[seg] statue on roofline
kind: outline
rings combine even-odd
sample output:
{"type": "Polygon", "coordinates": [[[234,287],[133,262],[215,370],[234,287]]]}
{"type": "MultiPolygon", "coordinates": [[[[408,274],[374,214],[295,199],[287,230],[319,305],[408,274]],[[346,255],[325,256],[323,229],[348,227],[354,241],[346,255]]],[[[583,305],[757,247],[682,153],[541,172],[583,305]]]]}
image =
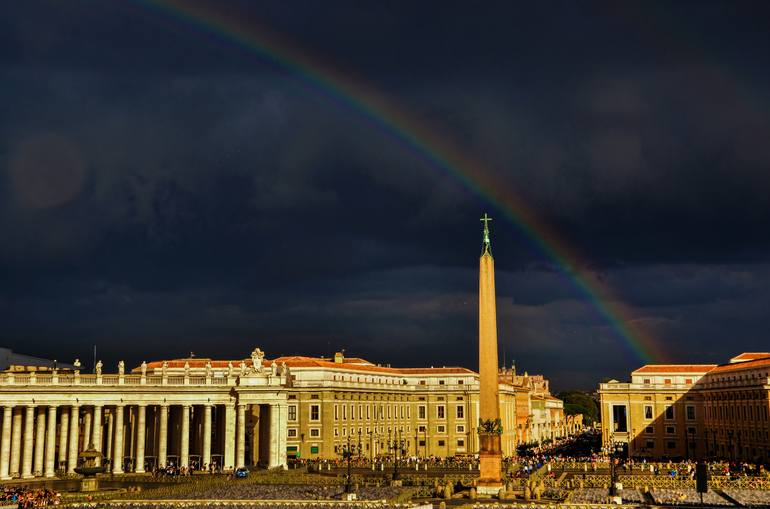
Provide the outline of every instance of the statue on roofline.
{"type": "Polygon", "coordinates": [[[262,373],[263,368],[262,364],[264,357],[264,352],[259,348],[255,348],[251,354],[251,358],[254,371],[262,373]]]}

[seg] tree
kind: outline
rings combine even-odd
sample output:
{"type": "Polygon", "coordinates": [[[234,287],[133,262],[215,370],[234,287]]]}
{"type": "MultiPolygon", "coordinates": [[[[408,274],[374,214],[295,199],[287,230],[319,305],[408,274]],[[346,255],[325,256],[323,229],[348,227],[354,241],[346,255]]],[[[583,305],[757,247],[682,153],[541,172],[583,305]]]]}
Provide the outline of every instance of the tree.
{"type": "Polygon", "coordinates": [[[564,402],[564,410],[566,415],[583,414],[585,424],[590,425],[599,420],[599,409],[594,399],[586,392],[575,390],[561,391],[560,393],[556,396],[564,402]]]}

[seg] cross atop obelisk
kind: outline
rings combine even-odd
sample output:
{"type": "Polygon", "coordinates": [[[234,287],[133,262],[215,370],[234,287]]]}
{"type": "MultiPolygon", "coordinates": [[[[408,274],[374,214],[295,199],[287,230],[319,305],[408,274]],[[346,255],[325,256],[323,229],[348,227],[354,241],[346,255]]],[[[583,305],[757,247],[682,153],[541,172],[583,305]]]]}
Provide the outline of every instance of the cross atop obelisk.
{"type": "Polygon", "coordinates": [[[491,256],[491,242],[490,240],[488,223],[493,220],[485,212],[483,217],[479,220],[484,223],[483,238],[483,243],[482,254],[489,253],[491,256]]]}

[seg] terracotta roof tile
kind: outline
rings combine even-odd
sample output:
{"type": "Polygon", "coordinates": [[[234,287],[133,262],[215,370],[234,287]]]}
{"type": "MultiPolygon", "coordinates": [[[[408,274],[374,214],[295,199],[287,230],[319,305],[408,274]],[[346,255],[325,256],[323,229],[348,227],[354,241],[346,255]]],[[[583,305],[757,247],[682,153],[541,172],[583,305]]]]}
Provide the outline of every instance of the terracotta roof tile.
{"type": "Polygon", "coordinates": [[[739,355],[734,357],[729,360],[732,362],[737,362],[754,360],[766,358],[770,358],[770,352],[744,352],[739,355]]]}
{"type": "MultiPolygon", "coordinates": [[[[317,367],[331,369],[342,369],[352,371],[358,371],[388,375],[413,375],[417,374],[434,375],[445,375],[454,374],[475,375],[474,371],[461,367],[417,368],[395,368],[375,365],[368,361],[358,358],[350,358],[342,363],[336,363],[332,360],[322,358],[303,356],[284,356],[274,359],[276,363],[280,365],[284,362],[291,368],[306,367],[317,367]]],[[[176,359],[167,361],[169,368],[183,368],[185,363],[189,363],[190,368],[204,368],[207,361],[211,362],[212,368],[217,369],[227,368],[231,361],[236,370],[240,364],[241,359],[231,360],[214,360],[198,357],[187,359],[176,359]]],[[[163,360],[146,363],[149,370],[162,369],[163,360]]],[[[270,366],[273,360],[264,359],[263,366],[270,366]]],[[[251,366],[251,358],[242,360],[251,366]]],[[[140,372],[140,367],[132,368],[132,372],[140,372]]]]}
{"type": "Polygon", "coordinates": [[[770,357],[766,358],[762,358],[755,360],[733,363],[721,365],[714,369],[711,373],[719,373],[737,370],[749,369],[753,368],[766,366],[770,366],[770,357]]]}
{"type": "Polygon", "coordinates": [[[718,366],[715,364],[660,364],[656,365],[646,365],[632,372],[632,374],[655,373],[707,373],[718,366]]]}

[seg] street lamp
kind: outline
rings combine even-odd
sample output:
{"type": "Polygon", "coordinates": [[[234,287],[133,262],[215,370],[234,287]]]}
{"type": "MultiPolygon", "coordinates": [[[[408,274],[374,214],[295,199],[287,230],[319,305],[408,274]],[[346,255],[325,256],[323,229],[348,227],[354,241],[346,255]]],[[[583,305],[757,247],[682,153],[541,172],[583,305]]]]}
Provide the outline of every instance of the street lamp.
{"type": "Polygon", "coordinates": [[[391,440],[391,432],[389,431],[388,447],[393,450],[393,454],[394,468],[392,476],[393,481],[399,478],[398,468],[399,458],[399,452],[400,450],[403,456],[404,441],[401,437],[401,430],[393,430],[391,440]]]}
{"type": "Polygon", "coordinates": [[[350,440],[350,435],[347,435],[347,447],[343,452],[343,456],[347,462],[347,471],[345,485],[345,493],[353,493],[352,486],[351,463],[351,456],[352,456],[350,440]]]}
{"type": "Polygon", "coordinates": [[[610,463],[610,478],[609,496],[613,497],[617,496],[616,484],[618,483],[618,474],[617,465],[620,461],[620,456],[623,450],[623,443],[613,441],[609,443],[610,463]]]}
{"type": "Polygon", "coordinates": [[[361,443],[362,430],[360,427],[358,430],[358,451],[357,449],[359,464],[361,459],[361,455],[362,441],[361,443]]]}

